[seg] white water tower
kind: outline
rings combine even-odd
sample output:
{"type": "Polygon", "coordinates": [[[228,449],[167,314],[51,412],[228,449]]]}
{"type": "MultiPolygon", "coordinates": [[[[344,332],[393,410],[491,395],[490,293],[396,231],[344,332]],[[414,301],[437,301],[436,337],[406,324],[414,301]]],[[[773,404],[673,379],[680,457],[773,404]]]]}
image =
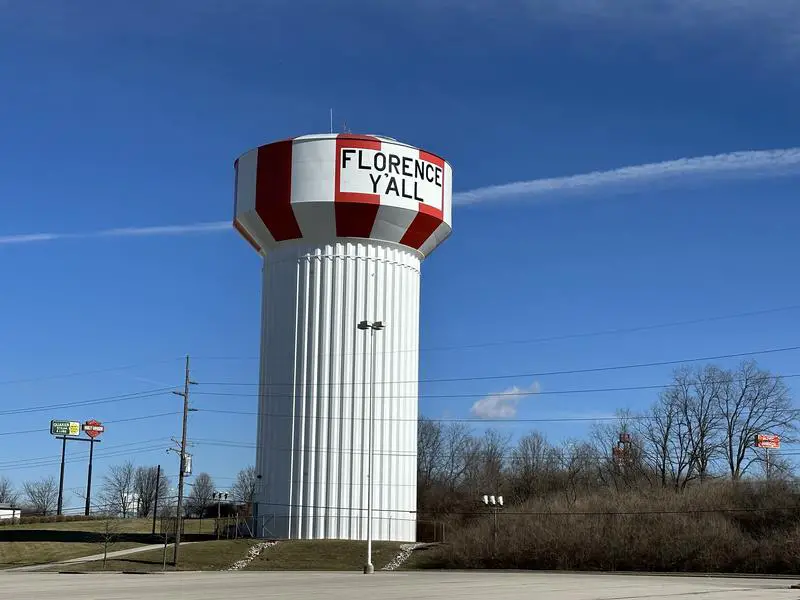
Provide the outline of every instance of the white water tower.
{"type": "Polygon", "coordinates": [[[413,541],[416,537],[416,470],[418,398],[420,265],[423,259],[451,234],[452,168],[443,158],[389,138],[369,135],[327,134],[304,136],[268,144],[245,153],[235,162],[235,228],[264,257],[261,332],[260,390],[256,471],[262,476],[255,503],[264,536],[299,539],[367,539],[369,440],[372,431],[372,538],[378,540],[413,541]],[[380,321],[384,328],[363,327],[380,321]]]}

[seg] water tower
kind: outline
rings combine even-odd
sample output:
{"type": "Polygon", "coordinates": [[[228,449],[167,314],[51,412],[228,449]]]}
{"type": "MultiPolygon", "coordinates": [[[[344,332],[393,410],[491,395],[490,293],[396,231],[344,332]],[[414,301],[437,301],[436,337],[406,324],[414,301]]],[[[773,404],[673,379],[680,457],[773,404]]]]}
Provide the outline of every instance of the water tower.
{"type": "Polygon", "coordinates": [[[446,160],[388,137],[349,134],[306,135],[261,146],[240,156],[235,163],[235,227],[263,258],[257,470],[261,477],[254,507],[262,536],[298,539],[367,539],[368,506],[372,507],[372,539],[412,542],[416,537],[416,471],[418,395],[420,269],[422,260],[451,234],[452,169],[446,160]],[[370,455],[372,496],[369,491],[370,455]]]}

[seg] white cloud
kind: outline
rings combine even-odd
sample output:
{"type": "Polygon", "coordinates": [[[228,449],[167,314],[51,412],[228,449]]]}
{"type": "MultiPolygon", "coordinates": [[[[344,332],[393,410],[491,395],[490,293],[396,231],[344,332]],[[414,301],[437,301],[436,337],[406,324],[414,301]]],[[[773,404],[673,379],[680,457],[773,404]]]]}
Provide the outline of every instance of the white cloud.
{"type": "Polygon", "coordinates": [[[0,236],[0,245],[25,244],[74,238],[124,237],[129,236],[171,236],[228,230],[233,227],[229,221],[218,221],[183,225],[109,229],[86,233],[40,233],[0,236]]]}
{"type": "Polygon", "coordinates": [[[760,151],[745,151],[680,159],[562,177],[537,179],[484,187],[454,194],[454,203],[461,205],[518,198],[533,199],[543,197],[551,198],[559,194],[597,192],[602,190],[613,191],[659,185],[680,185],[693,180],[758,178],[800,174],[800,147],[760,151]]]}
{"type": "Polygon", "coordinates": [[[471,414],[476,417],[485,419],[500,418],[512,418],[516,416],[519,403],[525,397],[536,394],[540,392],[540,383],[534,382],[529,386],[522,388],[514,386],[502,392],[489,395],[475,402],[471,408],[471,414]]]}

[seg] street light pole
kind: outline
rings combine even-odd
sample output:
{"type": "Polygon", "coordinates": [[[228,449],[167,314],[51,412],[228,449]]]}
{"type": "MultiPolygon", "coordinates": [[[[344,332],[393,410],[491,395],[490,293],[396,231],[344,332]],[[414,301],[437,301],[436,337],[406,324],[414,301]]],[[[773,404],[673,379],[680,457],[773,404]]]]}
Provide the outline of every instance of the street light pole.
{"type": "Polygon", "coordinates": [[[373,484],[372,480],[374,445],[374,418],[376,354],[375,332],[384,329],[385,325],[382,321],[369,322],[365,320],[358,323],[357,328],[366,332],[370,330],[371,350],[370,405],[368,425],[369,429],[369,437],[367,479],[368,496],[367,503],[367,558],[364,567],[364,574],[374,574],[374,566],[372,562],[372,498],[373,484]]]}
{"type": "Polygon", "coordinates": [[[503,496],[485,495],[482,498],[485,505],[492,507],[493,513],[493,545],[492,558],[495,558],[497,551],[497,544],[498,528],[497,517],[499,509],[503,507],[504,503],[503,496]]]}

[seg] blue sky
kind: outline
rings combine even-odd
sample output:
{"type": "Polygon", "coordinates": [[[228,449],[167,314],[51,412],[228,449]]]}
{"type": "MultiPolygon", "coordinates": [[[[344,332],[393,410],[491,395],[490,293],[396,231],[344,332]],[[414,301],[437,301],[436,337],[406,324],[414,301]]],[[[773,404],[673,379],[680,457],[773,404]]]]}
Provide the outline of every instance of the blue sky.
{"type": "MultiPolygon", "coordinates": [[[[4,116],[0,148],[0,241],[6,236],[91,233],[100,230],[209,223],[231,219],[234,158],[253,146],[278,138],[327,130],[332,106],[337,129],[386,134],[441,154],[453,164],[455,192],[708,155],[794,148],[800,139],[797,117],[800,9],[793,0],[617,2],[541,1],[269,2],[71,2],[0,1],[0,107],[4,116]]],[[[685,168],[622,186],[614,179],[579,190],[540,190],[456,206],[453,235],[423,266],[420,379],[535,373],[698,357],[797,345],[800,308],[674,327],[537,342],[532,340],[785,307],[798,303],[798,161],[790,157],[780,169],[744,158],[740,169],[708,168],[698,177],[685,168]],[[518,340],[526,343],[464,346],[518,340]]],[[[194,405],[201,409],[253,412],[255,387],[209,385],[210,381],[256,382],[258,349],[259,259],[232,229],[182,234],[39,238],[0,244],[0,335],[0,410],[13,410],[169,388],[182,381],[181,355],[193,355],[194,405]],[[59,378],[52,376],[124,366],[131,368],[59,378]]],[[[165,394],[73,408],[0,415],[0,472],[17,481],[57,472],[59,445],[44,432],[15,434],[46,427],[51,418],[96,418],[110,422],[98,455],[100,472],[129,453],[140,464],[162,463],[173,475],[177,459],[164,451],[179,428],[179,397],[165,394]]],[[[641,409],[656,397],[652,391],[547,395],[549,390],[667,384],[670,366],[595,373],[422,384],[421,411],[430,417],[467,418],[475,400],[514,386],[546,392],[520,400],[515,415],[523,419],[609,415],[617,408],[641,409]]],[[[252,416],[199,411],[190,418],[196,469],[210,472],[222,487],[252,459],[256,428],[252,416]]],[[[780,373],[795,374],[798,351],[759,356],[761,365],[780,373]]],[[[586,433],[584,423],[537,424],[553,441],[586,433]]],[[[82,448],[72,448],[66,487],[83,487],[82,448]]],[[[533,424],[502,424],[517,434],[533,424]]]]}

